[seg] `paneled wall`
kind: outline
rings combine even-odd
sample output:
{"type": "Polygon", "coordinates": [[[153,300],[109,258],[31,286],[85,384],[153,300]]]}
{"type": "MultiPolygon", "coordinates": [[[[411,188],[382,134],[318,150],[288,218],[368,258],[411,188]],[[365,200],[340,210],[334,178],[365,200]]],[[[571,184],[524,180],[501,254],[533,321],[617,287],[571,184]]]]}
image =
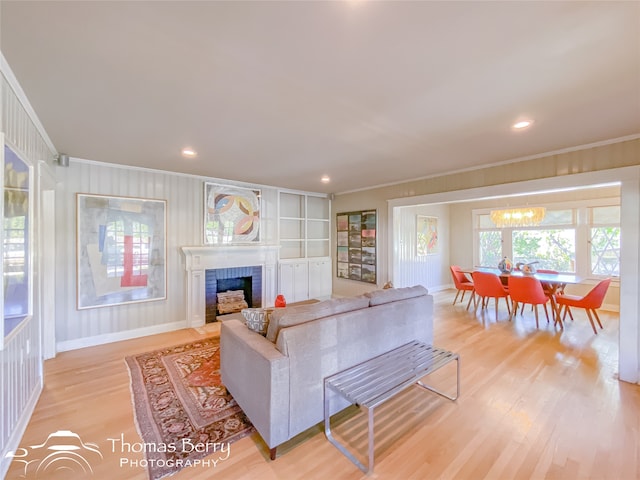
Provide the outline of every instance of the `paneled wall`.
{"type": "MultiPolygon", "coordinates": [[[[56,167],[57,190],[56,200],[56,339],[59,351],[186,327],[185,276],[184,257],[179,247],[203,244],[204,181],[225,184],[233,184],[227,180],[211,179],[168,172],[134,168],[71,158],[69,167],[56,167]],[[163,300],[81,310],[76,310],[76,193],[82,193],[162,199],[167,201],[167,219],[166,238],[167,298],[163,300]]],[[[262,189],[262,238],[267,243],[276,243],[277,193],[276,188],[244,185],[262,189]]]]}
{"type": "Polygon", "coordinates": [[[449,265],[450,225],[448,205],[430,205],[399,208],[394,216],[394,224],[393,233],[397,239],[396,243],[397,247],[394,257],[394,286],[399,287],[411,286],[420,284],[433,291],[444,286],[448,286],[450,282],[449,265]],[[438,248],[434,254],[419,256],[417,252],[417,215],[436,217],[438,222],[438,248]]]}
{"type": "MultiPolygon", "coordinates": [[[[33,302],[33,316],[18,327],[7,340],[4,349],[0,351],[0,383],[1,387],[0,404],[0,477],[4,475],[10,461],[6,454],[16,449],[42,388],[42,350],[39,312],[41,296],[39,279],[42,273],[38,271],[39,262],[36,254],[34,263],[33,302]]],[[[28,112],[29,108],[21,103],[8,79],[13,77],[3,61],[0,89],[1,95],[1,119],[0,130],[4,133],[5,141],[29,164],[33,167],[32,175],[41,174],[49,168],[55,154],[40,134],[28,112]]],[[[39,218],[40,214],[38,206],[41,192],[35,191],[33,197],[34,206],[33,239],[33,249],[37,253],[40,242],[39,218]]],[[[41,185],[38,180],[35,185],[41,185]]]]}

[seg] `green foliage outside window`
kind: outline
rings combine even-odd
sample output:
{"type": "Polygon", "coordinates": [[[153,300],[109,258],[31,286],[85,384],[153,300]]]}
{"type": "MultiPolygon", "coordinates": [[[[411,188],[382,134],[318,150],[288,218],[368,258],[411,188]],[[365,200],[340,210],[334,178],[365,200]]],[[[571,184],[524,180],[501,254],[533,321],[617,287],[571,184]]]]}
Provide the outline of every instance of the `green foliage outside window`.
{"type": "Polygon", "coordinates": [[[480,245],[480,265],[496,267],[503,257],[502,250],[501,232],[498,230],[493,230],[491,231],[481,231],[479,235],[480,245]]]}
{"type": "Polygon", "coordinates": [[[513,230],[512,235],[513,263],[528,263],[537,261],[536,268],[556,270],[562,272],[575,272],[575,231],[571,229],[543,229],[539,230],[513,230]]]}

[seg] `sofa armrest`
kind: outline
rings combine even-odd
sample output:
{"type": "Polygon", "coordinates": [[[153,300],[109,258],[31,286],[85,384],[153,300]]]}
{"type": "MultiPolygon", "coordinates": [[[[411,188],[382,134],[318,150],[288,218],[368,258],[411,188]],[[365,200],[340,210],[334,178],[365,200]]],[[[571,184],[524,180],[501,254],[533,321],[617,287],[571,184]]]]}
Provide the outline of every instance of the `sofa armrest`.
{"type": "Polygon", "coordinates": [[[274,448],[289,438],[289,358],[277,350],[274,344],[262,336],[250,330],[238,320],[228,320],[222,322],[220,338],[221,378],[223,383],[270,448],[274,448]]]}

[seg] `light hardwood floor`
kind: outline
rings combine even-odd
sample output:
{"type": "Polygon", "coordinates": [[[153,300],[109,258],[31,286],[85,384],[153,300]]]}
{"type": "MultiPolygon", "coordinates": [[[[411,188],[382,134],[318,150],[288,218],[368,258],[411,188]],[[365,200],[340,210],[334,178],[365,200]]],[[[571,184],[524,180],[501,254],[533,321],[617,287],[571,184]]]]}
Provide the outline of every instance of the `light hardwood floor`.
{"type": "MultiPolygon", "coordinates": [[[[465,310],[466,302],[452,307],[453,291],[436,293],[434,345],[460,353],[461,360],[461,397],[454,403],[415,387],[409,389],[376,410],[376,458],[374,475],[367,478],[394,479],[640,479],[640,386],[617,381],[618,314],[601,312],[604,330],[594,336],[583,310],[576,312],[564,331],[557,331],[541,317],[540,330],[536,330],[532,311],[510,322],[503,302],[497,323],[494,319],[493,305],[485,312],[474,314],[465,310]]],[[[71,430],[99,446],[105,459],[94,467],[94,479],[146,479],[146,472],[140,468],[119,467],[121,454],[113,451],[107,439],[124,437],[128,442],[141,442],[134,423],[125,356],[216,334],[216,326],[197,330],[191,329],[63,353],[45,363],[45,387],[20,446],[41,444],[52,431],[71,430]]],[[[280,447],[276,461],[269,461],[267,448],[256,433],[231,445],[230,458],[210,468],[190,467],[169,478],[174,479],[359,479],[367,477],[327,441],[319,426],[280,447]]],[[[335,431],[364,457],[366,453],[366,425],[364,415],[354,408],[339,421],[335,431]]],[[[453,389],[454,363],[427,379],[440,388],[453,389]]],[[[14,461],[7,478],[20,478],[19,465],[14,461]]],[[[128,459],[142,459],[142,454],[127,454],[128,459]]]]}

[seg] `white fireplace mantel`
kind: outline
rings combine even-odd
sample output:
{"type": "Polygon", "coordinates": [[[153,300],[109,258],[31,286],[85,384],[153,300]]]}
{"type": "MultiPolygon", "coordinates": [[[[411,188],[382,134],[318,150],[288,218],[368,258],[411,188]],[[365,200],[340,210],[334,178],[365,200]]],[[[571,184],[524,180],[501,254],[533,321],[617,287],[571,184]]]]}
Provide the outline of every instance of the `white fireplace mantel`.
{"type": "Polygon", "coordinates": [[[277,289],[277,265],[279,246],[275,245],[238,245],[236,246],[185,246],[181,247],[185,257],[185,266],[187,281],[186,301],[187,305],[187,327],[196,327],[204,325],[206,320],[205,314],[206,308],[206,284],[205,271],[209,269],[262,266],[262,305],[266,307],[273,306],[277,289]]]}

